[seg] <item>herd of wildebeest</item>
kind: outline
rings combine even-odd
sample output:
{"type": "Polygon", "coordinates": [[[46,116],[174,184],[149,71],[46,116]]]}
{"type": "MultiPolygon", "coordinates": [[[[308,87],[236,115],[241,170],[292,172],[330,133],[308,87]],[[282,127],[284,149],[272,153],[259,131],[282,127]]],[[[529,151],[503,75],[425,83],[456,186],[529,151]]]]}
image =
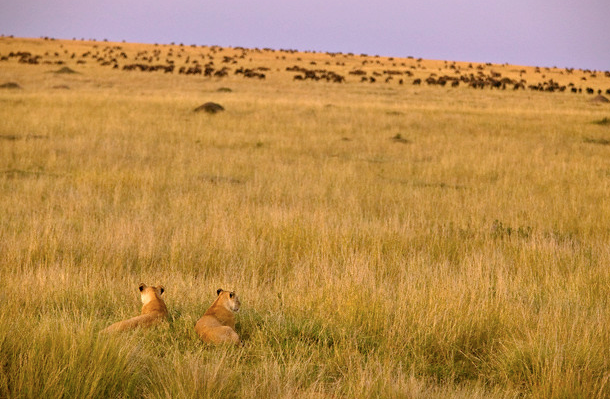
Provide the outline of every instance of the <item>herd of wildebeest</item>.
{"type": "MultiPolygon", "coordinates": [[[[444,68],[433,71],[421,64],[422,60],[411,57],[404,59],[385,58],[381,60],[379,56],[356,55],[349,53],[325,53],[329,56],[323,61],[303,61],[300,56],[294,60],[299,63],[284,68],[286,72],[292,73],[295,81],[322,81],[340,83],[351,81],[371,83],[387,83],[456,87],[462,86],[478,89],[522,90],[581,93],[610,95],[610,88],[601,89],[598,84],[588,84],[600,75],[610,79],[610,71],[577,70],[578,75],[573,68],[553,69],[563,75],[573,77],[574,81],[562,84],[546,76],[552,69],[536,67],[533,71],[535,83],[528,83],[525,77],[528,73],[525,68],[518,71],[519,78],[503,76],[491,63],[477,65],[444,61],[444,68]],[[345,70],[345,59],[358,60],[349,64],[358,66],[346,72],[347,76],[332,70],[333,65],[345,70]]],[[[232,74],[255,79],[266,79],[268,75],[280,70],[264,66],[246,67],[239,64],[244,60],[251,62],[253,53],[275,53],[276,58],[286,60],[286,56],[304,54],[293,50],[231,48],[230,52],[219,46],[189,46],[201,52],[189,50],[183,45],[155,45],[153,50],[139,51],[131,55],[120,45],[99,45],[95,42],[88,51],[77,53],[64,48],[63,43],[58,51],[35,54],[30,51],[12,51],[7,54],[0,54],[0,63],[15,61],[24,64],[80,65],[94,63],[114,69],[135,72],[153,72],[223,78],[232,74]]]]}

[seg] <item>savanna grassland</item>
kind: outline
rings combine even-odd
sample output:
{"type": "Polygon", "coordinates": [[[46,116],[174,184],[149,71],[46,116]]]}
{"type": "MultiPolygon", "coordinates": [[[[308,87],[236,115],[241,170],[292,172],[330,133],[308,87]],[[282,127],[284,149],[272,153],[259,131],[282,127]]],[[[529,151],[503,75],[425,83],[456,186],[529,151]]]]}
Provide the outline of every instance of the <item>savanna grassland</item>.
{"type": "Polygon", "coordinates": [[[610,398],[610,105],[590,100],[610,87],[610,77],[601,72],[273,50],[8,38],[1,37],[0,46],[0,146],[0,397],[21,398],[141,397],[146,398],[266,397],[297,398],[610,398]],[[236,290],[242,302],[236,325],[244,347],[209,346],[198,340],[193,325],[214,299],[218,287],[236,290]],[[163,284],[170,320],[158,327],[105,336],[98,333],[113,322],[139,314],[138,283],[163,284]],[[457,86],[424,80],[471,75],[487,82],[509,79],[495,89],[491,83],[475,89],[463,78],[457,86]],[[208,100],[221,104],[226,111],[214,114],[192,112],[208,100]],[[133,64],[175,66],[150,72],[123,68],[133,64]],[[345,78],[341,82],[327,81],[328,71],[345,78]],[[186,74],[187,68],[199,66],[202,72],[186,74]]]}

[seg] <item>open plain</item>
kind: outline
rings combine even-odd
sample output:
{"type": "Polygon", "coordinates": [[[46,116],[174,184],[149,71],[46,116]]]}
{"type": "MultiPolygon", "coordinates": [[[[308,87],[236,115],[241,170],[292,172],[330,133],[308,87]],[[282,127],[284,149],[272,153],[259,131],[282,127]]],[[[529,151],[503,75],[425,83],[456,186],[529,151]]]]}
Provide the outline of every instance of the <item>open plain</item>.
{"type": "Polygon", "coordinates": [[[610,106],[599,95],[610,97],[610,73],[595,71],[297,51],[1,37],[0,46],[0,397],[287,398],[610,398],[610,106]],[[212,346],[201,343],[192,327],[213,301],[218,287],[238,292],[241,300],[236,329],[245,346],[212,346]],[[139,314],[138,283],[163,284],[170,321],[155,328],[108,335],[98,333],[112,323],[139,314]],[[207,101],[222,105],[224,112],[193,112],[207,101]]]}

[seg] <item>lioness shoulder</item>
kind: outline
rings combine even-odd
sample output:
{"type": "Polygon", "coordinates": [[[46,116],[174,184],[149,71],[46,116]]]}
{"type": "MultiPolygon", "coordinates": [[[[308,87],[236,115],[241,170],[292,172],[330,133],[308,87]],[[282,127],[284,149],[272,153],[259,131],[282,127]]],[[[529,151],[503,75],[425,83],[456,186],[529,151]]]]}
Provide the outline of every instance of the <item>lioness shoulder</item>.
{"type": "Polygon", "coordinates": [[[148,286],[141,282],[139,289],[143,306],[140,315],[132,318],[115,323],[106,328],[101,332],[109,332],[122,331],[134,328],[140,326],[144,327],[153,325],[163,320],[167,317],[168,313],[166,305],[161,297],[165,290],[162,285],[156,286],[148,286]]]}
{"type": "Polygon", "coordinates": [[[195,330],[202,341],[216,344],[231,343],[238,345],[241,343],[239,336],[235,330],[235,318],[234,314],[239,311],[241,305],[237,294],[233,291],[226,291],[222,289],[217,289],[217,298],[195,325],[195,330]]]}

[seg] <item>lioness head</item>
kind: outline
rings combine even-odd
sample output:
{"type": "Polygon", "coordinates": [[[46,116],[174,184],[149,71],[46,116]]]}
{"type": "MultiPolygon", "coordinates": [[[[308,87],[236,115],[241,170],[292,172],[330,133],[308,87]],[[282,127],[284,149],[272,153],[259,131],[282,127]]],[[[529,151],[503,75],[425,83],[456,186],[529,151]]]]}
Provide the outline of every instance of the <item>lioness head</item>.
{"type": "Polygon", "coordinates": [[[217,302],[221,304],[230,310],[234,312],[238,312],[240,307],[240,301],[237,295],[234,291],[226,291],[221,288],[217,290],[218,299],[217,297],[217,302]]]}
{"type": "Polygon", "coordinates": [[[142,282],[139,286],[139,289],[141,293],[141,299],[143,304],[146,304],[153,300],[161,297],[165,290],[162,285],[156,286],[148,286],[142,282]]]}

